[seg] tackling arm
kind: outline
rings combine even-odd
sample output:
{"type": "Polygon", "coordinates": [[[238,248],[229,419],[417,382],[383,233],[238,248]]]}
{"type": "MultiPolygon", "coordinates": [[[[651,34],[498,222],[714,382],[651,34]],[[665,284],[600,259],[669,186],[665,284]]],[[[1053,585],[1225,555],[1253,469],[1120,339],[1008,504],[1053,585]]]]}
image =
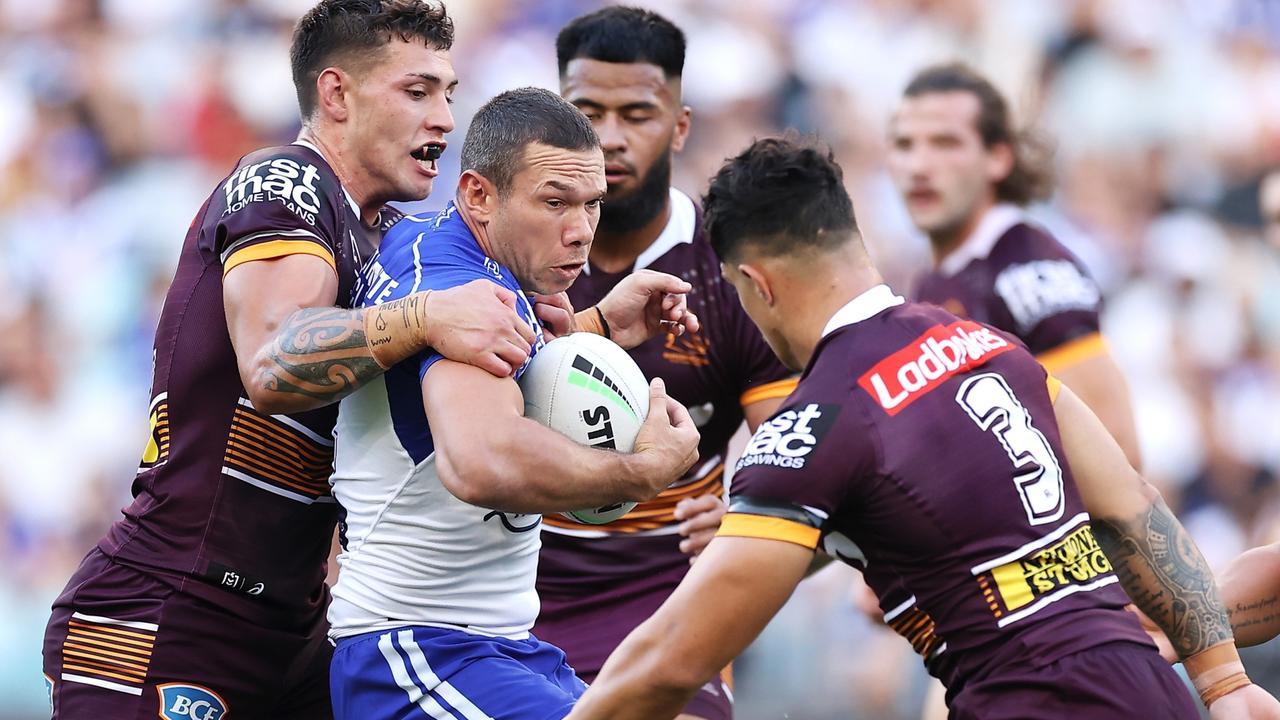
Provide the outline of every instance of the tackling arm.
{"type": "Polygon", "coordinates": [[[1093,340],[1085,340],[1086,343],[1096,343],[1098,347],[1082,357],[1067,348],[1042,353],[1038,358],[1050,373],[1073,391],[1095,414],[1122,449],[1130,464],[1137,469],[1142,469],[1140,452],[1128,385],[1121,370],[1103,343],[1101,337],[1095,335],[1093,340]]]}
{"type": "Polygon", "coordinates": [[[1218,586],[1225,604],[1237,645],[1248,646],[1264,643],[1280,634],[1280,544],[1272,544],[1249,550],[1231,562],[1220,574],[1218,586]]]}
{"type": "Polygon", "coordinates": [[[597,506],[624,500],[642,501],[651,498],[676,479],[696,460],[698,434],[683,407],[668,398],[659,380],[650,387],[650,412],[637,438],[635,453],[620,453],[586,447],[532,420],[523,417],[523,399],[517,384],[511,378],[498,378],[470,366],[443,359],[430,366],[422,380],[424,406],[435,444],[436,461],[441,481],[457,498],[474,505],[519,513],[545,513],[597,506]]]}
{"type": "Polygon", "coordinates": [[[597,679],[579,701],[567,720],[649,720],[674,717],[703,684],[712,679],[753,641],[785,603],[806,572],[814,553],[809,547],[778,540],[744,537],[716,537],[667,601],[611,654],[597,679]]]}
{"type": "Polygon", "coordinates": [[[1231,628],[1210,568],[1192,539],[1163,501],[1158,491],[1134,471],[1105,427],[1080,399],[1064,386],[1054,405],[1064,451],[1085,505],[1092,516],[1094,533],[1129,596],[1168,636],[1207,706],[1251,685],[1233,645],[1231,628]]]}
{"type": "Polygon", "coordinates": [[[531,329],[514,314],[515,295],[491,283],[479,281],[447,291],[418,293],[374,308],[345,309],[334,307],[338,288],[337,275],[325,260],[305,253],[237,264],[224,277],[224,310],[242,381],[251,402],[260,411],[271,414],[307,411],[336,402],[383,372],[385,368],[432,345],[447,356],[475,364],[497,375],[507,375],[526,358],[533,338],[531,329]]]}

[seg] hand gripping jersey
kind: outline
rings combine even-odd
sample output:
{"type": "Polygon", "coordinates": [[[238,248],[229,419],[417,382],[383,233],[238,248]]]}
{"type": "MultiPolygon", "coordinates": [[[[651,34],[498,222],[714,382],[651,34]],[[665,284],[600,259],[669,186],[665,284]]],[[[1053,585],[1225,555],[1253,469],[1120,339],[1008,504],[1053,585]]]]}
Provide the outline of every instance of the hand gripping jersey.
{"type": "MultiPolygon", "coordinates": [[[[410,625],[438,626],[518,640],[526,637],[539,609],[535,583],[541,516],[505,513],[470,505],[455,498],[441,482],[436,470],[432,432],[423,407],[421,380],[429,368],[444,357],[429,350],[400,363],[340,403],[333,489],[342,509],[340,573],[329,615],[332,637],[339,638],[410,625]]],[[[452,204],[435,216],[405,218],[389,232],[377,255],[363,269],[357,300],[366,307],[398,299],[419,291],[449,289],[477,279],[489,280],[517,294],[519,315],[536,330],[535,354],[545,342],[530,304],[511,271],[485,255],[452,204]]]]}
{"type": "Polygon", "coordinates": [[[233,591],[273,606],[317,608],[322,601],[326,564],[336,512],[328,487],[336,407],[274,417],[255,410],[242,385],[224,314],[223,276],[243,262],[300,253],[319,257],[335,269],[339,282],[337,305],[348,307],[360,264],[376,248],[376,236],[400,215],[384,207],[380,228],[365,229],[356,206],[316,147],[301,143],[264,149],[247,155],[206,201],[190,226],[156,331],[149,439],[133,487],[134,499],[98,546],[107,556],[138,566],[196,577],[203,582],[182,584],[184,592],[233,591]]]}
{"type": "Polygon", "coordinates": [[[969,239],[943,261],[937,269],[922,278],[914,299],[938,305],[954,314],[994,326],[1019,338],[1051,371],[1104,350],[1099,328],[1100,291],[1079,260],[1045,231],[1028,223],[1021,208],[1004,203],[989,210],[969,239]]]}
{"type": "MultiPolygon", "coordinates": [[[[779,362],[743,309],[732,286],[721,278],[718,259],[700,227],[695,202],[678,190],[671,189],[671,219],[661,235],[638,258],[634,269],[646,268],[679,276],[694,286],[688,296],[689,308],[701,319],[701,331],[681,336],[662,334],[629,351],[647,377],[663,377],[669,394],[687,407],[701,433],[700,460],[680,481],[616,522],[600,526],[581,525],[558,515],[545,518],[538,590],[544,607],[535,633],[565,649],[571,664],[585,677],[592,677],[610,651],[663,601],[689,569],[688,556],[680,552],[675,507],[681,499],[723,494],[725,446],[744,419],[742,407],[763,399],[786,396],[794,387],[793,374],[779,362]]],[[[595,304],[633,270],[609,274],[591,266],[567,291],[575,309],[595,304]]]]}
{"type": "Polygon", "coordinates": [[[1134,617],[1122,609],[1128,600],[1097,542],[1062,451],[1052,404],[1056,383],[1019,343],[991,328],[930,306],[905,303],[882,284],[857,297],[832,318],[796,390],[775,417],[761,426],[748,444],[733,480],[731,506],[719,534],[773,538],[819,548],[861,570],[893,623],[955,694],[965,681],[987,677],[1007,667],[1041,667],[1082,649],[1120,640],[1148,644],[1134,617]],[[885,594],[903,591],[909,596],[894,607],[885,594]]]}

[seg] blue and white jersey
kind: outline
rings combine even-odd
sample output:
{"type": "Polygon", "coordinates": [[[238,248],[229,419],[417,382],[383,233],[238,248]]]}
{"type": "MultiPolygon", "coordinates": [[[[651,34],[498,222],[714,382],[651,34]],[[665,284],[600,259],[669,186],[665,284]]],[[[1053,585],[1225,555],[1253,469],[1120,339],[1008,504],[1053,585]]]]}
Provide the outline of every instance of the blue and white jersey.
{"type": "MultiPolygon", "coordinates": [[[[461,502],[442,485],[437,472],[432,432],[423,407],[421,381],[428,368],[443,357],[430,349],[398,364],[341,402],[336,430],[333,493],[341,508],[342,551],[338,557],[341,571],[329,612],[330,636],[336,638],[411,625],[436,626],[513,639],[525,639],[540,609],[534,585],[540,544],[540,516],[503,513],[461,502]]],[[[519,316],[536,330],[535,353],[545,342],[532,307],[511,271],[485,255],[452,202],[444,211],[430,217],[406,217],[387,233],[378,252],[366,265],[356,291],[355,306],[371,306],[399,299],[422,290],[443,290],[484,278],[517,294],[519,316]]]]}

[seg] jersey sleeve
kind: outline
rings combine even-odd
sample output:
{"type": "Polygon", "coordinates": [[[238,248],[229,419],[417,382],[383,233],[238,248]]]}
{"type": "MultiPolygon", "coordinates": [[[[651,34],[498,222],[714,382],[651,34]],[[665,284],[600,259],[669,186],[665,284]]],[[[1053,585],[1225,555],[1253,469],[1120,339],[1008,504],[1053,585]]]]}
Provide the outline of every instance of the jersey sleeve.
{"type": "Polygon", "coordinates": [[[817,549],[828,523],[849,501],[860,479],[874,471],[877,455],[861,420],[862,412],[849,392],[806,392],[803,383],[775,416],[760,425],[747,444],[731,479],[729,511],[725,516],[717,535],[774,539],[817,549]],[[850,399],[833,402],[839,396],[850,399]]]}
{"type": "Polygon", "coordinates": [[[1023,341],[1032,353],[1061,367],[1097,353],[1104,348],[1099,330],[1100,290],[1081,262],[1048,234],[1028,226],[1021,226],[1014,231],[1018,235],[1001,241],[1009,250],[1007,264],[997,270],[993,279],[996,300],[1004,305],[1012,322],[1012,329],[1023,341]]]}
{"type": "Polygon", "coordinates": [[[221,262],[224,275],[245,262],[270,259],[296,254],[307,254],[321,258],[336,270],[335,249],[339,241],[338,218],[345,195],[331,172],[283,150],[259,160],[245,161],[215,192],[221,194],[213,249],[221,262]]]}

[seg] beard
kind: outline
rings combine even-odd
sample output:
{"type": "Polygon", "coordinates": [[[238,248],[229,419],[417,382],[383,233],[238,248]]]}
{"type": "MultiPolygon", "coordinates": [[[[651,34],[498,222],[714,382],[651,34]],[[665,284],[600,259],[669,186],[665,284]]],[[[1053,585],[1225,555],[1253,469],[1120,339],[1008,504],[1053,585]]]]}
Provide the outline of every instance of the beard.
{"type": "Polygon", "coordinates": [[[670,152],[663,152],[643,177],[639,186],[630,193],[615,199],[607,195],[602,206],[598,230],[613,234],[629,232],[639,229],[655,218],[664,209],[669,197],[671,178],[671,159],[670,152]]]}

